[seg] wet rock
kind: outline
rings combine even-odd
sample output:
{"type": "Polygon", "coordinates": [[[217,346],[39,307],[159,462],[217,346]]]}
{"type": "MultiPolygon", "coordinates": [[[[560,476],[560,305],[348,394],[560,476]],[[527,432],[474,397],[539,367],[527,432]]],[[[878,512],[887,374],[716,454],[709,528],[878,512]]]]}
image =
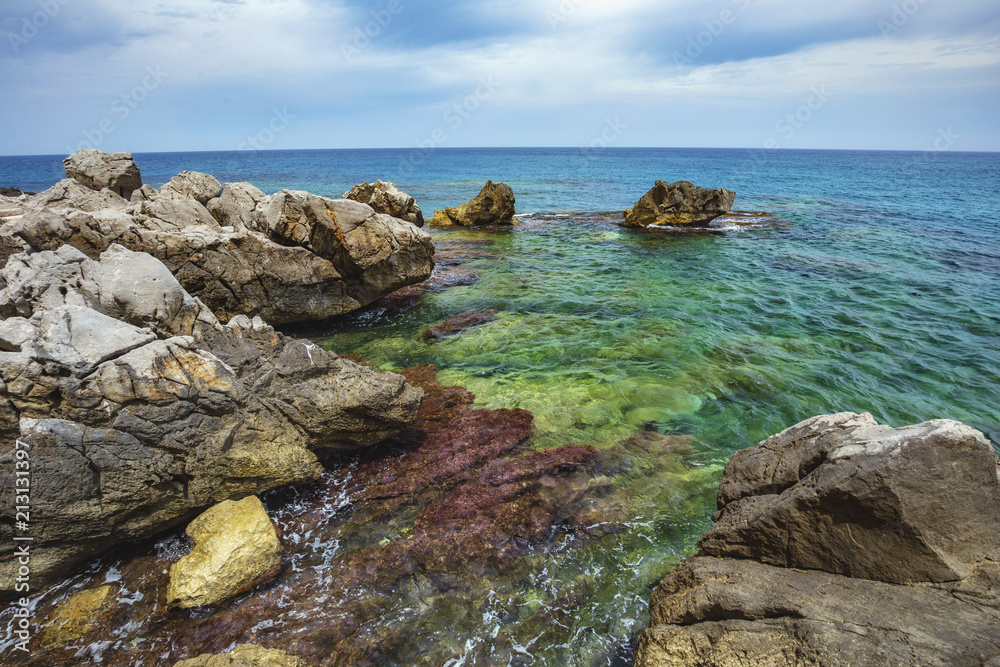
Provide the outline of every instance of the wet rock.
{"type": "Polygon", "coordinates": [[[87,188],[98,191],[106,188],[126,199],[130,197],[133,191],[142,186],[140,171],[129,152],[104,153],[96,149],[83,149],[64,159],[63,164],[68,178],[74,179],[87,188]]]}
{"type": "Polygon", "coordinates": [[[376,372],[302,341],[290,341],[258,318],[238,317],[225,326],[152,257],[114,245],[96,262],[67,246],[56,251],[14,256],[0,272],[0,407],[0,538],[0,597],[13,589],[17,560],[11,558],[15,484],[13,444],[16,438],[30,447],[35,483],[32,488],[33,543],[31,580],[39,585],[78,563],[116,544],[145,538],[184,521],[211,504],[317,478],[322,469],[316,457],[366,447],[398,433],[415,420],[423,395],[397,374],[376,372]]]}
{"type": "Polygon", "coordinates": [[[434,247],[429,235],[413,225],[387,215],[375,213],[369,206],[349,200],[334,200],[287,190],[270,197],[246,183],[229,184],[228,192],[210,175],[184,171],[157,191],[146,185],[133,191],[129,202],[111,190],[94,191],[69,178],[23,203],[24,214],[0,227],[0,248],[54,250],[69,243],[94,260],[115,243],[134,251],[147,252],[163,262],[189,293],[199,299],[224,321],[238,315],[261,316],[273,324],[318,320],[355,310],[407,285],[419,283],[432,275],[434,247]]]}
{"type": "Polygon", "coordinates": [[[498,311],[490,309],[479,309],[459,314],[449,318],[435,326],[423,332],[422,336],[425,341],[431,341],[457,334],[469,328],[481,325],[495,320],[498,311]]]}
{"type": "Polygon", "coordinates": [[[308,667],[307,663],[283,651],[265,648],[250,644],[244,644],[224,653],[213,655],[207,654],[175,663],[173,667],[308,667]]]}
{"type": "Polygon", "coordinates": [[[625,211],[625,218],[621,225],[625,227],[637,227],[642,228],[664,226],[706,226],[713,220],[729,212],[733,206],[735,193],[725,189],[716,190],[700,188],[686,181],[680,181],[670,184],[657,180],[655,186],[641,198],[633,208],[625,211]]]}
{"type": "Polygon", "coordinates": [[[488,181],[477,197],[458,207],[450,207],[443,210],[437,210],[428,224],[435,227],[448,227],[455,226],[472,227],[490,225],[510,225],[514,223],[515,207],[515,198],[512,188],[507,184],[488,181]]]}
{"type": "Polygon", "coordinates": [[[734,456],[720,488],[717,524],[699,541],[700,553],[671,572],[653,593],[651,627],[639,638],[637,666],[702,664],[841,665],[987,664],[1000,658],[994,639],[1000,631],[1000,487],[997,458],[983,434],[956,422],[939,420],[897,429],[877,425],[870,415],[846,413],[812,418],[734,456]]]}
{"type": "Polygon", "coordinates": [[[51,648],[63,647],[79,640],[88,632],[102,621],[116,601],[118,589],[114,586],[106,585],[98,588],[85,590],[75,594],[58,604],[53,613],[43,623],[43,627],[40,637],[42,647],[51,648]]]}
{"type": "Polygon", "coordinates": [[[373,184],[365,183],[356,185],[341,198],[357,201],[368,205],[377,212],[407,221],[419,227],[423,227],[424,219],[421,209],[416,203],[414,198],[401,191],[392,183],[379,180],[373,184]]]}
{"type": "Polygon", "coordinates": [[[251,496],[238,502],[226,501],[207,510],[188,525],[186,533],[195,543],[193,551],[170,567],[170,582],[167,593],[168,604],[183,608],[212,605],[245,592],[277,575],[281,565],[281,545],[275,528],[258,497],[251,496]]]}

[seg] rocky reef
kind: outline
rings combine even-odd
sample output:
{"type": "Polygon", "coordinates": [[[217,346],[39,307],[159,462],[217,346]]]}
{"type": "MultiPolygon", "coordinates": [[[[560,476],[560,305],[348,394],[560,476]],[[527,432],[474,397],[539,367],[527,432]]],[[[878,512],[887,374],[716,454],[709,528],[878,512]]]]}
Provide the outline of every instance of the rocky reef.
{"type": "Polygon", "coordinates": [[[942,420],[896,429],[878,425],[868,414],[841,413],[808,420],[732,457],[720,488],[714,527],[699,541],[699,554],[673,570],[652,594],[651,627],[640,636],[635,663],[639,667],[695,665],[986,665],[1000,660],[996,639],[1000,630],[1000,491],[997,456],[983,434],[957,422],[942,420]]]}
{"type": "Polygon", "coordinates": [[[358,309],[398,289],[428,279],[433,269],[434,246],[429,236],[414,224],[373,210],[369,205],[350,200],[334,200],[288,189],[269,196],[248,183],[222,184],[208,174],[183,172],[157,190],[140,183],[139,171],[128,152],[110,155],[88,149],[66,159],[67,178],[43,193],[4,203],[18,207],[18,213],[8,212],[0,229],[0,261],[19,250],[30,251],[55,250],[68,243],[94,260],[114,243],[135,251],[147,252],[163,262],[189,293],[199,298],[224,322],[238,315],[259,316],[272,325],[321,319],[358,309]]]}
{"type": "Polygon", "coordinates": [[[515,198],[512,188],[507,184],[488,181],[476,197],[458,207],[451,207],[441,210],[437,210],[428,224],[433,227],[475,227],[493,225],[510,225],[514,223],[515,207],[515,198]]]}
{"type": "Polygon", "coordinates": [[[725,189],[707,189],[698,187],[687,181],[680,181],[670,184],[657,180],[654,187],[639,200],[632,209],[626,210],[620,226],[634,228],[643,228],[669,226],[703,227],[731,210],[735,199],[735,193],[725,189]]]}
{"type": "Polygon", "coordinates": [[[188,519],[212,504],[318,478],[322,470],[317,457],[369,446],[402,431],[415,420],[423,395],[397,374],[375,372],[304,341],[287,339],[257,317],[238,316],[224,326],[200,300],[190,295],[157,258],[113,244],[93,260],[70,245],[55,250],[13,255],[0,272],[0,490],[0,594],[11,594],[18,562],[13,555],[15,477],[15,439],[29,448],[32,465],[32,583],[37,586],[114,545],[148,537],[188,519]]]}

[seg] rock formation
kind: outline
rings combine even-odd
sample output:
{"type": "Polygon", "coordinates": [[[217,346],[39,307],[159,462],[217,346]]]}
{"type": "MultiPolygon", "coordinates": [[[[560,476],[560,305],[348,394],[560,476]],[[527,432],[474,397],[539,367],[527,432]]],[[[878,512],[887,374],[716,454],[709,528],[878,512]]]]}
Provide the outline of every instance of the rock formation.
{"type": "Polygon", "coordinates": [[[275,527],[257,496],[250,496],[240,501],[225,501],[204,512],[187,526],[186,534],[196,543],[192,551],[171,566],[167,600],[168,604],[184,608],[212,605],[245,592],[279,574],[281,563],[281,545],[275,527]]]}
{"type": "Polygon", "coordinates": [[[385,214],[411,223],[423,228],[424,219],[421,209],[416,203],[414,198],[401,191],[392,183],[379,180],[373,184],[365,183],[357,185],[344,194],[342,198],[356,201],[369,205],[377,213],[385,214]]]}
{"type": "Polygon", "coordinates": [[[72,246],[11,257],[0,275],[0,493],[0,597],[13,589],[17,560],[11,559],[15,481],[15,438],[31,449],[32,585],[37,585],[119,542],[145,538],[186,520],[214,503],[316,478],[322,470],[316,456],[366,447],[399,432],[415,420],[423,395],[398,375],[372,371],[301,340],[288,340],[258,318],[238,317],[224,326],[200,300],[189,295],[159,260],[114,244],[94,261],[72,246]]]}
{"type": "Polygon", "coordinates": [[[126,199],[130,197],[133,191],[142,186],[140,171],[129,152],[123,152],[108,154],[92,148],[80,150],[62,161],[68,178],[74,179],[87,188],[98,191],[106,188],[126,199]]]}
{"type": "Polygon", "coordinates": [[[716,525],[702,538],[698,555],[675,568],[659,585],[651,600],[652,626],[640,636],[635,664],[639,667],[674,665],[982,665],[1000,662],[1000,595],[1000,487],[997,456],[983,434],[956,422],[941,420],[897,429],[877,425],[870,415],[844,413],[810,419],[733,456],[720,489],[716,525]]]}
{"type": "Polygon", "coordinates": [[[735,193],[725,189],[716,190],[700,188],[686,181],[680,181],[672,184],[656,181],[654,187],[641,198],[633,208],[625,211],[625,218],[621,225],[625,227],[642,228],[664,226],[706,226],[713,220],[729,212],[734,204],[735,193]]]}
{"type": "Polygon", "coordinates": [[[89,153],[81,152],[67,159],[77,180],[66,179],[44,192],[19,203],[23,216],[10,218],[0,229],[0,255],[23,250],[55,250],[64,244],[72,245],[94,260],[115,242],[131,250],[148,252],[162,261],[190,294],[198,297],[224,322],[238,315],[259,316],[273,325],[322,319],[358,309],[399,288],[426,280],[432,273],[434,248],[430,236],[410,223],[373,211],[370,206],[349,200],[332,200],[297,191],[284,190],[270,197],[247,183],[228,184],[225,188],[213,176],[185,171],[157,190],[146,184],[132,191],[118,183],[115,189],[98,189],[106,181],[89,153]],[[119,194],[129,192],[129,201],[119,194]]]}
{"type": "Polygon", "coordinates": [[[267,649],[251,644],[242,644],[229,651],[218,654],[207,654],[175,663],[173,667],[308,667],[304,661],[282,651],[274,649],[267,649]]]}
{"type": "Polygon", "coordinates": [[[429,329],[424,331],[422,336],[425,341],[431,341],[457,334],[469,328],[481,325],[495,320],[498,312],[492,309],[478,309],[453,316],[429,329]]]}
{"type": "Polygon", "coordinates": [[[488,181],[477,197],[458,207],[450,207],[443,210],[437,210],[428,224],[435,227],[449,227],[456,226],[471,227],[489,225],[513,225],[515,212],[515,198],[512,188],[507,184],[488,181]]]}

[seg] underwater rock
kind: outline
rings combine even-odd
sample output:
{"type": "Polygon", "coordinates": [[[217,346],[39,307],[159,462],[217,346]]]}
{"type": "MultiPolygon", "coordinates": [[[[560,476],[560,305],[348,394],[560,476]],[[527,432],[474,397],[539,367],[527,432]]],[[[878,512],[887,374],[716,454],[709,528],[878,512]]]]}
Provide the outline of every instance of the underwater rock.
{"type": "Polygon", "coordinates": [[[52,614],[44,621],[40,639],[41,645],[47,648],[63,647],[80,639],[95,626],[102,621],[102,616],[106,615],[115,601],[118,590],[116,586],[105,585],[98,588],[88,589],[75,594],[59,603],[52,614]]]}
{"type": "Polygon", "coordinates": [[[453,316],[423,332],[422,336],[425,341],[430,341],[439,339],[459,333],[469,328],[481,325],[495,320],[498,311],[491,309],[480,309],[453,316]]]}
{"type": "Polygon", "coordinates": [[[713,220],[729,212],[734,204],[735,193],[725,189],[704,189],[685,181],[668,184],[662,181],[656,181],[654,187],[641,198],[633,208],[625,211],[625,218],[621,225],[625,227],[642,228],[673,225],[690,226],[706,226],[713,220]]]}
{"type": "Polygon", "coordinates": [[[488,181],[477,197],[458,207],[451,207],[441,210],[437,210],[428,224],[435,227],[450,227],[454,226],[471,227],[490,225],[513,225],[515,210],[515,198],[512,188],[507,184],[488,181]]]}
{"type": "Polygon", "coordinates": [[[716,525],[699,541],[700,553],[673,570],[653,593],[651,627],[640,636],[635,664],[639,667],[699,664],[843,665],[892,664],[987,664],[1000,657],[994,638],[1000,630],[1000,491],[997,457],[983,434],[954,421],[939,420],[897,429],[879,425],[867,414],[842,413],[810,419],[733,456],[721,485],[716,525]]]}
{"type": "MultiPolygon", "coordinates": [[[[287,189],[269,197],[246,183],[229,184],[226,189],[211,175],[183,172],[157,191],[149,186],[95,190],[69,178],[23,203],[23,216],[5,223],[0,231],[0,247],[12,244],[31,250],[52,250],[69,243],[94,260],[115,242],[131,250],[147,252],[163,262],[189,293],[200,298],[222,321],[238,315],[261,316],[272,325],[317,320],[356,310],[400,288],[426,280],[432,273],[434,248],[430,236],[412,224],[374,211],[367,205],[348,200],[333,200],[287,189]]],[[[77,160],[79,153],[66,160],[77,160]]]]}
{"type": "Polygon", "coordinates": [[[211,508],[199,516],[187,526],[186,533],[195,543],[193,551],[170,567],[170,582],[167,593],[168,604],[183,608],[212,605],[245,592],[277,575],[280,570],[282,548],[276,530],[258,497],[251,496],[239,501],[225,501],[211,508]]]}
{"type": "Polygon", "coordinates": [[[173,667],[308,667],[307,663],[296,657],[276,649],[267,649],[251,644],[242,644],[222,654],[207,654],[175,663],[173,667]]]}
{"type": "Polygon", "coordinates": [[[421,209],[416,203],[414,198],[401,191],[392,183],[379,180],[373,184],[365,183],[356,185],[350,190],[343,194],[342,198],[357,201],[368,205],[377,212],[410,222],[418,227],[424,227],[424,219],[421,209]]]}
{"type": "Polygon", "coordinates": [[[63,163],[67,177],[75,180],[85,187],[98,191],[106,188],[127,200],[133,191],[141,187],[142,183],[140,171],[129,152],[107,153],[92,148],[81,150],[64,159],[63,163]]]}
{"type": "Polygon", "coordinates": [[[423,395],[400,375],[373,371],[301,340],[289,340],[259,319],[236,318],[224,327],[200,301],[187,293],[165,267],[150,256],[114,245],[95,262],[68,245],[56,251],[14,255],[0,273],[0,413],[0,598],[13,592],[17,563],[14,553],[15,440],[29,448],[35,482],[32,487],[32,582],[39,585],[86,559],[118,543],[145,538],[181,522],[214,503],[316,479],[322,471],[317,456],[360,449],[393,436],[415,420],[423,395]]]}

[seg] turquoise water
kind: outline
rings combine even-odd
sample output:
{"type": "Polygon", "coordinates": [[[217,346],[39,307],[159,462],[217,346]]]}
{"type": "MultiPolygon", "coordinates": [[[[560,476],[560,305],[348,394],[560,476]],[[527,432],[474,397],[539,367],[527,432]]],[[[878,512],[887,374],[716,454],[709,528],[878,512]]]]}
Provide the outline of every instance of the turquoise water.
{"type": "MultiPolygon", "coordinates": [[[[235,154],[136,155],[146,181],[158,185],[183,169],[211,172],[222,180],[249,180],[268,192],[287,187],[336,196],[360,180],[393,179],[428,212],[473,197],[487,178],[508,182],[515,190],[522,224],[508,231],[432,231],[441,248],[474,240],[480,256],[467,263],[482,274],[478,283],[425,294],[416,303],[396,310],[380,306],[308,328],[325,347],[341,353],[361,353],[386,370],[427,362],[438,366],[442,383],[467,385],[482,407],[522,407],[534,413],[537,450],[572,443],[607,449],[644,430],[692,436],[698,443],[696,455],[648,461],[615,492],[628,497],[627,530],[584,548],[545,555],[530,582],[498,582],[492,589],[511,608],[544,609],[556,599],[548,593],[587,575],[586,603],[561,616],[566,635],[530,649],[533,664],[599,664],[627,660],[629,643],[644,623],[649,589],[706,528],[722,466],[733,452],[812,415],[846,410],[871,412],[879,421],[897,426],[937,418],[957,419],[978,428],[1000,445],[1000,155],[790,151],[759,153],[741,150],[489,150],[443,150],[422,156],[413,176],[396,177],[409,151],[324,151],[235,154]],[[779,222],[715,234],[677,235],[620,229],[607,214],[630,206],[658,179],[734,189],[739,209],[770,211],[779,222]],[[448,317],[482,307],[499,311],[496,320],[429,345],[420,333],[448,317]]],[[[0,184],[40,190],[59,178],[58,158],[0,158],[0,184]]],[[[444,609],[429,632],[453,627],[443,642],[470,656],[490,643],[488,624],[459,625],[444,609]]],[[[519,622],[511,621],[510,633],[526,643],[519,622]]]]}

